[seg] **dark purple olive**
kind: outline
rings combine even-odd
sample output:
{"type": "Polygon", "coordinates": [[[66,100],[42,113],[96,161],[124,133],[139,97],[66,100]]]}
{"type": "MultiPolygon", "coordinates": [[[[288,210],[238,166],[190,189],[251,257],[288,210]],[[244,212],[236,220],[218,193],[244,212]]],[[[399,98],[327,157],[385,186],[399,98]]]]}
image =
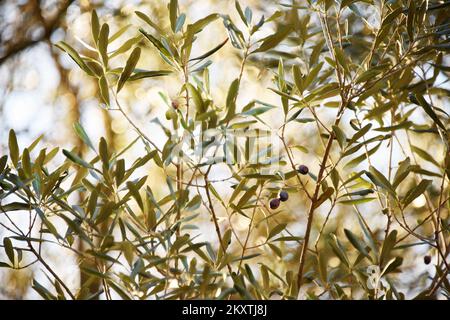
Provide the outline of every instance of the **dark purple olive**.
{"type": "Polygon", "coordinates": [[[179,108],[179,104],[178,101],[172,101],[172,103],[171,104],[174,109],[178,109],[179,108]]]}
{"type": "Polygon", "coordinates": [[[307,166],[303,165],[300,165],[298,168],[298,172],[303,175],[304,175],[308,174],[309,170],[307,166]]]}
{"type": "Polygon", "coordinates": [[[284,191],[281,191],[279,195],[279,199],[283,202],[287,201],[289,197],[288,192],[284,191]]]}
{"type": "Polygon", "coordinates": [[[424,257],[424,262],[426,265],[430,264],[431,260],[431,256],[427,255],[425,256],[424,257]]]}
{"type": "Polygon", "coordinates": [[[270,202],[270,208],[273,210],[278,208],[280,204],[280,199],[276,198],[277,199],[272,199],[270,202]]]}

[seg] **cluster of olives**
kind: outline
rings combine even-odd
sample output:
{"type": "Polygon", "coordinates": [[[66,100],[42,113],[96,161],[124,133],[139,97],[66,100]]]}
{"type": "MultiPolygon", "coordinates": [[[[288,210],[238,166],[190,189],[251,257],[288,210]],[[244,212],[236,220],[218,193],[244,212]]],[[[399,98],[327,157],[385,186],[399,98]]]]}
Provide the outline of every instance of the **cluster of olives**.
{"type": "MultiPolygon", "coordinates": [[[[271,200],[269,204],[271,209],[274,210],[278,208],[281,202],[284,202],[288,200],[289,196],[288,192],[287,192],[283,190],[279,193],[279,197],[271,200]]],[[[309,170],[307,166],[303,165],[300,165],[297,170],[300,174],[304,175],[308,174],[309,170]]]]}
{"type": "Polygon", "coordinates": [[[309,170],[309,168],[305,165],[300,165],[297,170],[300,174],[304,175],[308,174],[309,170]]]}
{"type": "Polygon", "coordinates": [[[172,109],[168,109],[165,114],[167,120],[175,119],[177,118],[177,114],[176,110],[178,110],[180,106],[179,102],[177,100],[173,100],[171,103],[172,109]]]}
{"type": "Polygon", "coordinates": [[[282,202],[284,202],[288,200],[289,196],[287,192],[283,190],[279,193],[279,197],[271,200],[269,204],[271,209],[273,210],[278,208],[282,200],[282,202]]]}

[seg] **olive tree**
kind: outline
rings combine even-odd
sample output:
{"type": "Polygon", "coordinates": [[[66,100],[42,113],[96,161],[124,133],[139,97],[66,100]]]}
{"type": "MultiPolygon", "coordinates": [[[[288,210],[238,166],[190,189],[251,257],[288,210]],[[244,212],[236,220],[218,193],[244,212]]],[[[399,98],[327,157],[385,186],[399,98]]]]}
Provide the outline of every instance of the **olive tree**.
{"type": "Polygon", "coordinates": [[[449,27],[449,2],[425,0],[365,1],[336,0],[300,1],[279,4],[268,18],[236,1],[232,12],[210,13],[195,21],[185,14],[176,0],[168,2],[165,26],[154,22],[149,15],[136,10],[140,25],[121,28],[113,34],[94,10],[91,19],[91,37],[76,44],[63,41],[56,43],[98,88],[99,107],[126,119],[136,136],[123,150],[113,150],[104,138],[94,143],[80,123],[74,123],[74,131],[90,150],[90,158],[80,156],[78,149],[39,148],[40,138],[26,148],[20,148],[14,130],[9,133],[9,154],[0,157],[0,204],[4,234],[2,246],[8,259],[0,263],[3,268],[21,269],[39,263],[53,285],[46,286],[34,280],[32,286],[44,299],[94,299],[100,297],[130,299],[396,299],[449,297],[449,193],[450,163],[448,127],[449,27]],[[121,94],[128,87],[135,89],[150,78],[174,77],[178,86],[176,99],[160,93],[166,111],[150,121],[162,132],[163,141],[136,121],[121,94]],[[69,288],[40,252],[45,245],[57,245],[74,253],[84,263],[79,267],[89,280],[81,288],[69,288]],[[211,57],[230,46],[239,60],[239,71],[228,84],[225,98],[215,95],[214,85],[224,85],[221,72],[213,71],[211,57]],[[249,68],[269,73],[273,84],[265,89],[278,98],[276,104],[262,101],[256,92],[249,92],[243,80],[249,68]],[[199,55],[196,41],[216,22],[222,23],[222,34],[214,35],[217,42],[199,55]],[[148,49],[157,52],[165,69],[149,70],[142,61],[148,49]],[[139,148],[141,155],[129,163],[124,161],[131,148],[139,148]],[[157,168],[166,178],[156,181],[149,168],[157,168]],[[102,285],[93,293],[88,285],[96,280],[102,285]],[[15,222],[18,215],[29,221],[25,224],[15,222]],[[244,92],[253,98],[244,102],[240,97],[244,92]],[[227,174],[218,178],[215,169],[227,174]],[[83,242],[85,251],[74,244],[83,242]]]}

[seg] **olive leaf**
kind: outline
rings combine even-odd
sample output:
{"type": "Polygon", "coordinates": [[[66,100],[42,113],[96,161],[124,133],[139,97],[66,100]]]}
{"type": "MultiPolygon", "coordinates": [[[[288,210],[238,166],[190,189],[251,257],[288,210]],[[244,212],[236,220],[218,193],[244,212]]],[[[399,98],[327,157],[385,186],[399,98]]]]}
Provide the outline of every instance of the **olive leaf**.
{"type": "Polygon", "coordinates": [[[141,49],[137,46],[132,52],[129,57],[117,83],[117,92],[119,92],[123,87],[126,81],[128,80],[136,66],[139,60],[141,52],[141,49]]]}

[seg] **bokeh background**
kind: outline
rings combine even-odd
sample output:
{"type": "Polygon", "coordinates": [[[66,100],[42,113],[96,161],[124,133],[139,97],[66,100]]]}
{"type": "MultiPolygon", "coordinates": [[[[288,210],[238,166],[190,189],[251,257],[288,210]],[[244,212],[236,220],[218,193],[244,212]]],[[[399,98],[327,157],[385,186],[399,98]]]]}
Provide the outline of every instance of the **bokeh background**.
{"type": "MultiPolygon", "coordinates": [[[[99,100],[97,83],[85,75],[67,55],[53,45],[61,39],[81,50],[80,42],[90,39],[90,11],[95,8],[102,21],[110,23],[111,33],[129,24],[124,38],[136,35],[139,26],[145,26],[134,13],[135,9],[147,13],[156,23],[168,27],[167,1],[158,0],[117,0],[99,1],[81,0],[73,1],[55,0],[1,0],[0,5],[0,155],[7,154],[8,131],[12,128],[16,131],[20,146],[26,146],[39,136],[44,135],[41,144],[51,148],[55,146],[70,149],[77,146],[88,158],[91,152],[84,146],[73,130],[73,124],[80,121],[93,142],[103,136],[115,150],[120,150],[136,137],[136,133],[120,114],[103,109],[99,100]]],[[[167,77],[147,79],[126,86],[121,95],[130,116],[161,148],[165,140],[163,133],[150,121],[156,117],[163,119],[167,106],[160,93],[173,100],[177,100],[182,79],[176,74],[167,77]]],[[[238,102],[241,106],[256,98],[271,104],[280,105],[278,96],[269,90],[274,73],[271,68],[279,62],[268,54],[250,62],[245,70],[238,102]]],[[[240,53],[228,43],[217,53],[211,57],[210,75],[212,92],[215,101],[224,102],[229,85],[238,75],[240,63],[240,53]]],[[[28,299],[39,297],[30,287],[30,281],[34,276],[44,285],[48,281],[38,266],[23,270],[0,269],[0,299],[28,299]]],[[[322,147],[317,138],[314,124],[305,124],[301,130],[291,126],[286,131],[291,145],[300,145],[310,152],[296,151],[296,162],[309,163],[312,171],[318,170],[317,159],[322,147]]],[[[180,0],[180,6],[187,15],[189,20],[194,21],[213,12],[228,13],[234,21],[239,21],[233,1],[223,0],[180,0]]],[[[76,259],[71,253],[53,246],[46,246],[43,253],[70,287],[76,288],[81,280],[76,259]]],[[[433,274],[433,268],[420,262],[427,249],[420,246],[411,252],[400,281],[406,284],[414,282],[414,287],[403,287],[411,296],[423,286],[428,275],[433,274]]],[[[297,235],[303,235],[306,203],[303,197],[295,195],[285,208],[282,218],[291,223],[290,230],[297,235]]],[[[207,32],[203,32],[194,47],[193,55],[202,53],[224,41],[226,34],[222,21],[218,20],[207,27],[207,32]]],[[[263,14],[268,17],[278,10],[283,9],[278,1],[260,0],[241,1],[242,7],[250,6],[257,17],[263,14]]],[[[139,65],[150,70],[168,69],[163,61],[152,47],[146,44],[139,65]]],[[[330,231],[337,226],[352,228],[356,222],[349,208],[338,208],[329,225],[330,231]]],[[[375,204],[362,205],[364,215],[374,228],[383,226],[384,222],[375,212],[379,209],[375,204]]],[[[164,173],[147,167],[149,171],[153,190],[161,196],[166,191],[160,182],[165,180],[164,173]]],[[[275,129],[283,123],[281,108],[264,116],[275,129]]],[[[380,152],[372,156],[373,165],[385,171],[386,153],[380,152]]],[[[126,154],[131,161],[143,153],[142,145],[137,144],[126,154]]],[[[257,35],[262,37],[273,32],[275,25],[267,24],[257,35]]],[[[425,199],[422,195],[412,204],[419,211],[425,206],[425,199]]],[[[331,118],[334,113],[332,109],[320,110],[320,115],[326,119],[331,118]]],[[[212,241],[211,225],[205,225],[203,236],[212,241]]],[[[433,148],[433,142],[425,139],[417,143],[424,148],[433,148]]],[[[374,12],[368,18],[369,23],[380,23],[378,13],[374,12]]],[[[442,88],[449,88],[446,79],[441,76],[437,79],[442,88]]],[[[292,253],[279,263],[291,263],[296,254],[292,253]]],[[[397,163],[402,157],[396,146],[393,163],[397,163]]],[[[423,113],[417,112],[412,116],[419,122],[424,121],[423,113]]],[[[436,101],[439,107],[449,110],[444,101],[436,101]]],[[[323,222],[326,206],[320,213],[318,223],[323,222]]],[[[8,232],[0,228],[0,240],[8,232]]],[[[331,266],[340,262],[336,258],[329,261],[331,266]]],[[[115,63],[123,65],[124,59],[119,57],[115,63]]],[[[248,226],[244,223],[237,229],[244,231],[248,226]]],[[[220,179],[222,172],[218,171],[212,175],[220,179]]],[[[225,182],[221,187],[225,193],[228,186],[225,182]]],[[[118,40],[111,47],[120,45],[122,41],[118,40]]],[[[359,166],[363,167],[368,165],[364,162],[359,166]]],[[[2,250],[0,259],[5,258],[2,250]]],[[[443,153],[436,149],[436,155],[443,153]]],[[[61,154],[56,159],[64,159],[61,154]]]]}
{"type": "MultiPolygon", "coordinates": [[[[146,26],[133,12],[138,10],[150,15],[155,23],[169,27],[167,16],[167,1],[129,1],[93,1],[85,0],[75,1],[5,0],[0,3],[0,154],[7,154],[8,129],[15,129],[21,148],[28,145],[42,134],[42,145],[50,148],[57,146],[70,149],[74,147],[81,148],[87,157],[89,152],[73,129],[74,122],[80,122],[86,130],[92,141],[97,141],[102,135],[115,150],[120,150],[137,137],[123,116],[101,109],[97,83],[85,75],[66,54],[53,45],[62,40],[82,50],[79,40],[87,42],[91,37],[90,18],[92,9],[96,9],[101,20],[110,24],[112,34],[126,25],[131,26],[119,41],[112,44],[112,48],[122,45],[123,39],[137,35],[139,26],[146,26]]],[[[165,141],[164,133],[149,121],[157,116],[164,121],[167,107],[160,93],[176,101],[182,79],[175,75],[141,81],[133,85],[127,85],[120,95],[126,100],[127,110],[142,130],[148,134],[162,147],[165,141]]],[[[230,83],[238,75],[240,63],[238,53],[230,44],[211,58],[213,62],[210,68],[212,93],[217,100],[224,101],[230,83]]],[[[15,271],[0,268],[0,298],[30,299],[40,297],[29,287],[32,276],[45,285],[48,281],[40,269],[33,268],[15,271]]],[[[255,98],[274,103],[279,100],[266,89],[270,84],[271,75],[268,70],[255,66],[247,68],[240,99],[247,102],[255,98]]],[[[75,257],[70,252],[51,246],[43,252],[70,287],[77,287],[80,281],[80,274],[75,257]]],[[[234,1],[215,0],[197,1],[180,1],[180,6],[187,15],[189,20],[194,21],[213,12],[225,12],[231,14],[234,20],[238,19],[234,6],[234,1]]],[[[222,21],[216,21],[200,36],[193,51],[193,55],[203,53],[224,40],[226,35],[222,21]]],[[[147,44],[141,56],[140,64],[148,70],[169,69],[153,48],[147,44]]],[[[274,1],[246,1],[258,15],[264,14],[268,17],[278,9],[274,1]]],[[[154,191],[162,193],[160,181],[166,181],[163,172],[155,171],[152,175],[154,191]]],[[[130,163],[142,153],[142,143],[127,153],[130,163]]],[[[123,64],[125,57],[117,59],[116,63],[123,64]]],[[[0,238],[8,232],[0,229],[0,238]]],[[[265,29],[263,33],[270,33],[271,29],[265,29]]]]}

